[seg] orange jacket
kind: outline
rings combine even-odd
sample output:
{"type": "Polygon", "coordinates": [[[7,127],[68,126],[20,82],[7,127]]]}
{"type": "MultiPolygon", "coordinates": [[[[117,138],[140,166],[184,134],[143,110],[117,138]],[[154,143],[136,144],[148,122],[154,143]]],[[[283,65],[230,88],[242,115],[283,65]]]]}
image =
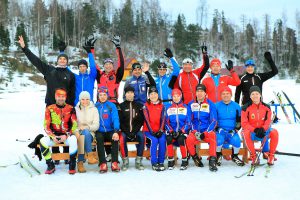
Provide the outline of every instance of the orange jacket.
{"type": "Polygon", "coordinates": [[[54,104],[47,106],[45,111],[44,128],[46,132],[48,135],[53,137],[57,135],[61,135],[69,133],[72,134],[76,129],[77,131],[77,122],[75,109],[71,105],[67,104],[63,106],[59,106],[55,104],[54,104]]]}
{"type": "Polygon", "coordinates": [[[266,131],[270,128],[271,122],[271,111],[270,106],[262,102],[257,105],[249,102],[242,107],[241,122],[242,128],[245,130],[249,130],[250,132],[254,132],[255,128],[262,128],[266,131]]]}
{"type": "Polygon", "coordinates": [[[215,103],[221,100],[221,92],[220,92],[223,87],[230,85],[234,86],[238,86],[240,84],[240,80],[236,72],[232,71],[231,76],[223,75],[217,75],[215,76],[219,76],[219,82],[218,86],[216,86],[213,78],[211,77],[215,75],[208,75],[206,78],[203,79],[202,84],[204,84],[206,87],[207,98],[214,102],[215,103]]]}

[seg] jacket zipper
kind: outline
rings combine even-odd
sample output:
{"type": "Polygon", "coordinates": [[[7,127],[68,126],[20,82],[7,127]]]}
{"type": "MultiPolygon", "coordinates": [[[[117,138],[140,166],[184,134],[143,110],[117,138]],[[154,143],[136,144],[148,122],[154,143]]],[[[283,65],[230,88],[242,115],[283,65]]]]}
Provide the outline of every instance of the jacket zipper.
{"type": "Polygon", "coordinates": [[[103,118],[103,110],[104,104],[102,104],[101,107],[101,119],[103,123],[103,127],[105,131],[106,132],[107,132],[105,126],[103,118]]]}
{"type": "Polygon", "coordinates": [[[190,90],[192,94],[192,99],[194,99],[194,94],[191,86],[190,77],[190,73],[188,73],[188,79],[190,90]]]}
{"type": "Polygon", "coordinates": [[[132,102],[130,102],[130,132],[132,132],[132,102]]]}
{"type": "Polygon", "coordinates": [[[176,104],[176,121],[177,125],[176,130],[177,132],[179,128],[179,124],[178,113],[178,104],[176,104]]]}

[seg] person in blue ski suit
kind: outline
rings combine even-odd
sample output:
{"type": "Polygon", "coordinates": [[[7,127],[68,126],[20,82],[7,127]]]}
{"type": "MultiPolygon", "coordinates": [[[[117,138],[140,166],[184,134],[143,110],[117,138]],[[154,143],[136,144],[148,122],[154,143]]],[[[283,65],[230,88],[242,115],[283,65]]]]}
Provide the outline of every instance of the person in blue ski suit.
{"type": "Polygon", "coordinates": [[[217,145],[216,153],[217,155],[217,165],[220,166],[222,158],[222,148],[224,144],[231,145],[233,149],[231,158],[233,162],[234,162],[239,166],[243,166],[244,162],[238,158],[238,154],[240,149],[241,141],[240,137],[238,132],[241,127],[241,109],[240,105],[235,102],[231,100],[232,94],[231,90],[228,86],[224,86],[226,87],[221,88],[221,99],[223,99],[216,104],[218,126],[216,131],[217,145]]]}
{"type": "Polygon", "coordinates": [[[118,172],[120,169],[118,165],[118,158],[119,140],[119,136],[118,132],[120,131],[120,125],[118,111],[116,105],[108,100],[108,87],[102,86],[98,89],[99,101],[94,105],[98,109],[100,124],[99,128],[96,132],[97,147],[100,167],[100,173],[104,173],[107,172],[107,162],[105,158],[104,142],[111,142],[112,146],[111,155],[112,153],[111,167],[112,171],[118,172]]]}
{"type": "Polygon", "coordinates": [[[172,94],[173,103],[167,107],[166,112],[166,123],[167,145],[168,165],[168,169],[170,170],[174,169],[175,163],[174,157],[173,144],[179,147],[181,152],[182,158],[182,163],[180,169],[183,170],[187,169],[188,163],[187,155],[187,151],[185,141],[188,134],[190,122],[187,105],[183,104],[182,97],[182,93],[179,89],[173,89],[172,94]]]}
{"type": "Polygon", "coordinates": [[[164,52],[165,56],[170,59],[173,68],[173,72],[171,74],[167,75],[167,67],[166,63],[162,62],[158,67],[158,76],[156,79],[156,87],[158,90],[159,98],[161,99],[165,106],[170,106],[172,101],[172,98],[171,93],[178,75],[179,75],[180,69],[180,68],[176,60],[173,55],[172,51],[168,48],[166,48],[164,52]]]}
{"type": "MultiPolygon", "coordinates": [[[[147,100],[147,91],[148,87],[156,85],[154,80],[149,71],[149,64],[147,63],[146,62],[142,68],[142,65],[139,63],[137,62],[132,64],[132,77],[127,80],[126,81],[124,87],[124,88],[128,88],[126,87],[130,86],[134,88],[134,101],[143,104],[145,104],[147,100]],[[142,74],[143,71],[146,75],[147,76],[143,75],[142,74]]],[[[125,102],[125,94],[123,94],[123,98],[125,102]]]]}

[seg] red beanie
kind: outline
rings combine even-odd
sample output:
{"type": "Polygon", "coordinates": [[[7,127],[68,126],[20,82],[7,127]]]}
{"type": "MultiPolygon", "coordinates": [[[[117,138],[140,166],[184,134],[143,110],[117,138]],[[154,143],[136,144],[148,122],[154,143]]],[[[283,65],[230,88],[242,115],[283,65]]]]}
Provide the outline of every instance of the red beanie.
{"type": "Polygon", "coordinates": [[[178,89],[173,89],[172,92],[172,96],[177,95],[181,96],[182,94],[182,92],[178,89]]]}
{"type": "Polygon", "coordinates": [[[225,91],[230,92],[231,96],[232,94],[232,90],[227,86],[223,87],[221,90],[221,94],[225,91]]]}
{"type": "Polygon", "coordinates": [[[213,65],[218,64],[216,65],[221,66],[221,61],[217,58],[215,58],[211,60],[210,67],[213,65]]]}

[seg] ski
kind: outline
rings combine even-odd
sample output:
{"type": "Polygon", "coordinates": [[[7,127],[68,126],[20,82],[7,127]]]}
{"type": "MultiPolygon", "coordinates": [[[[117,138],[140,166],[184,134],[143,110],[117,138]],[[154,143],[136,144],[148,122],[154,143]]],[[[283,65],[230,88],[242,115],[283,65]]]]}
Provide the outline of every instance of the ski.
{"type": "Polygon", "coordinates": [[[39,175],[43,174],[35,167],[26,154],[23,154],[27,163],[29,166],[30,167],[39,175]]]}
{"type": "Polygon", "coordinates": [[[283,155],[292,156],[300,157],[300,154],[295,153],[291,153],[287,152],[276,151],[275,154],[279,155],[283,155]]]}
{"type": "Polygon", "coordinates": [[[300,119],[300,114],[299,113],[292,103],[290,99],[284,91],[282,91],[282,92],[287,100],[288,102],[291,106],[296,115],[297,115],[299,121],[300,119]]]}
{"type": "Polygon", "coordinates": [[[291,124],[291,121],[285,108],[282,102],[281,94],[280,93],[276,93],[274,90],[273,92],[277,100],[280,105],[280,107],[281,107],[286,118],[289,124],[291,124]]]}
{"type": "Polygon", "coordinates": [[[267,178],[268,178],[269,175],[271,170],[271,166],[269,165],[267,165],[265,169],[266,169],[264,177],[267,178]]]}
{"type": "Polygon", "coordinates": [[[19,162],[15,162],[15,163],[6,164],[2,165],[0,165],[0,168],[4,168],[15,165],[19,164],[19,162]]]}
{"type": "Polygon", "coordinates": [[[17,142],[31,142],[31,139],[29,137],[27,140],[21,139],[16,139],[17,142]]]}
{"type": "MultiPolygon", "coordinates": [[[[252,164],[250,167],[250,169],[249,169],[245,172],[240,175],[236,176],[233,177],[238,178],[240,178],[246,175],[249,176],[251,176],[248,174],[251,174],[253,172],[254,168],[254,167],[252,164]]],[[[256,168],[258,168],[265,165],[266,164],[260,164],[255,167],[256,168]]]]}
{"type": "Polygon", "coordinates": [[[19,156],[20,167],[26,171],[30,176],[31,177],[33,177],[33,175],[30,169],[30,168],[26,162],[19,156]]]}

